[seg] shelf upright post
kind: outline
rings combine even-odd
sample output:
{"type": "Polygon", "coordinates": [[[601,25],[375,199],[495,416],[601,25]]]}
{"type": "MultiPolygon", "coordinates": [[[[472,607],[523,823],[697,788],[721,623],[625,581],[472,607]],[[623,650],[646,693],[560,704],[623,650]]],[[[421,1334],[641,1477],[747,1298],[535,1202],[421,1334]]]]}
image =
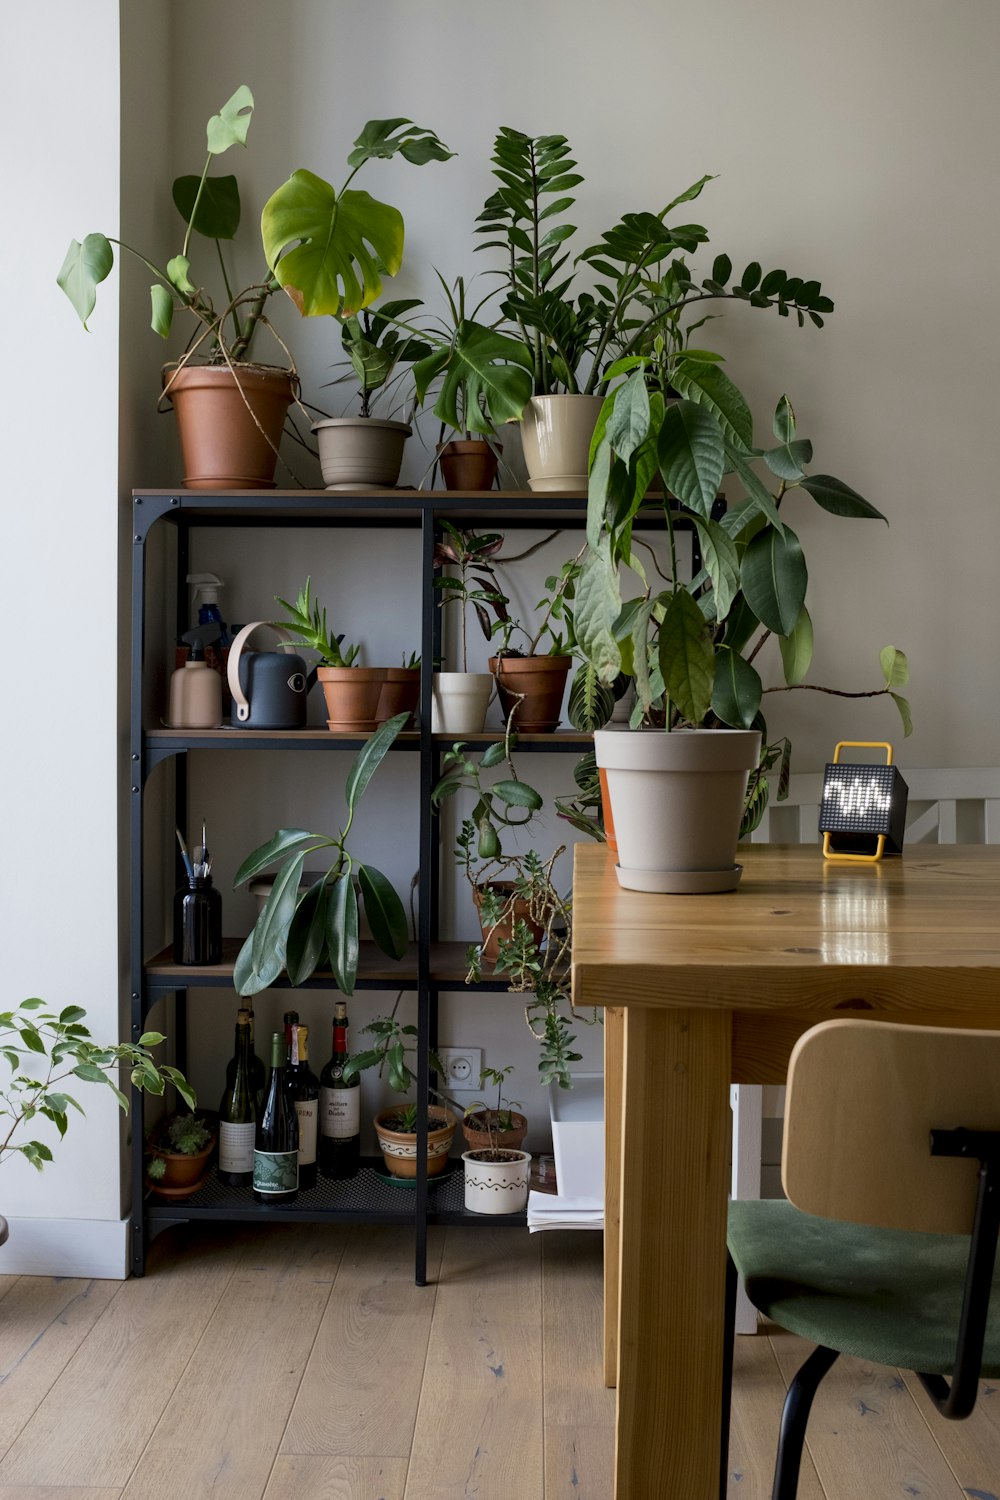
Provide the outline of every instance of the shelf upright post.
{"type": "Polygon", "coordinates": [[[420,761],[420,805],[418,901],[417,1141],[417,1170],[415,1200],[415,1280],[419,1287],[427,1284],[427,1155],[429,1068],[428,1050],[430,1026],[430,950],[432,926],[430,870],[434,849],[435,824],[431,814],[431,795],[433,788],[433,745],[431,732],[432,684],[434,665],[434,615],[433,564],[435,537],[435,518],[432,504],[427,504],[421,512],[421,624],[420,761]]]}

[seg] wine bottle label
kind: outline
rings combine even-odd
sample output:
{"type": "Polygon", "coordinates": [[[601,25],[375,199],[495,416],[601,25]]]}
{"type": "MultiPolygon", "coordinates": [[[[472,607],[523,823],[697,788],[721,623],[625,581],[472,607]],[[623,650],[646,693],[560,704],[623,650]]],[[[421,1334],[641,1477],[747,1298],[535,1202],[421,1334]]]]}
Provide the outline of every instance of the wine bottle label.
{"type": "Polygon", "coordinates": [[[360,1088],[335,1088],[323,1087],[321,1091],[322,1132],[324,1136],[342,1139],[357,1136],[360,1130],[360,1088]]]}
{"type": "Polygon", "coordinates": [[[255,1129],[254,1123],[234,1123],[220,1121],[220,1142],[219,1169],[224,1173],[249,1173],[253,1170],[255,1129]]]}
{"type": "Polygon", "coordinates": [[[295,1101],[295,1107],[299,1129],[299,1147],[298,1158],[300,1167],[316,1163],[317,1152],[318,1104],[316,1100],[295,1101]]]}
{"type": "Polygon", "coordinates": [[[298,1152],[268,1152],[255,1149],[253,1155],[253,1189],[257,1192],[279,1194],[297,1190],[298,1184],[298,1152]]]}

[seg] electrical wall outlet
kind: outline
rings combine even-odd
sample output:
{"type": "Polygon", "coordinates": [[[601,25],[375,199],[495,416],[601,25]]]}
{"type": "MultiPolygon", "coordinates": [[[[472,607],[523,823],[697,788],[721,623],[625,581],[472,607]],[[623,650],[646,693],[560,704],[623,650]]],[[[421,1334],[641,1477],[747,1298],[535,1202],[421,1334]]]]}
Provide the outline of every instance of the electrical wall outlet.
{"type": "Polygon", "coordinates": [[[457,1046],[442,1046],[436,1050],[444,1071],[443,1082],[445,1086],[458,1091],[465,1090],[478,1091],[482,1068],[483,1048],[457,1046]]]}

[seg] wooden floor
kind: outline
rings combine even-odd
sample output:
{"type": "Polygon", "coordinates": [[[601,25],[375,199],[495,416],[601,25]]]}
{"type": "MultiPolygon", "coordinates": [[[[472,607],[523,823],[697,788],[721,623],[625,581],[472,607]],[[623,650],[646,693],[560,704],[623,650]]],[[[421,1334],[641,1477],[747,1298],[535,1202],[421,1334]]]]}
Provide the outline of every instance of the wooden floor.
{"type": "MultiPolygon", "coordinates": [[[[600,1380],[600,1235],[451,1229],[433,1234],[430,1260],[436,1286],[414,1288],[410,1235],[385,1228],[276,1227],[244,1232],[193,1226],[166,1234],[152,1245],[149,1276],[128,1283],[0,1276],[0,1500],[364,1500],[610,1500],[614,1398],[600,1380]]],[[[899,1373],[842,1360],[818,1395],[799,1500],[1000,1500],[1000,1391],[987,1386],[973,1418],[962,1424],[928,1423],[926,1398],[899,1373]]],[[[785,1382],[804,1353],[799,1341],[772,1328],[769,1335],[737,1340],[729,1500],[767,1500],[775,1433],[785,1382]]]]}

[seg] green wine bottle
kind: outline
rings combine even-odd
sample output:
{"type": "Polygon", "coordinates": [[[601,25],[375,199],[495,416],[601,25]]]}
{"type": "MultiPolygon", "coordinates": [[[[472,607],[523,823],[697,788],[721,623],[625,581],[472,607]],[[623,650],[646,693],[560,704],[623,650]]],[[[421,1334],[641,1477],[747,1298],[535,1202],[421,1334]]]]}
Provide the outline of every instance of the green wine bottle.
{"type": "Polygon", "coordinates": [[[334,1008],[333,1047],[332,1056],[320,1074],[320,1138],[319,1165],[323,1176],[332,1179],[347,1179],[357,1175],[360,1163],[360,1077],[356,1073],[348,1083],[343,1078],[343,1068],[349,1056],[347,1039],[348,1021],[346,1003],[337,1001],[334,1008]]]}
{"type": "MultiPolygon", "coordinates": [[[[252,1090],[259,1114],[262,1103],[266,1079],[266,1071],[262,1062],[255,1049],[255,1015],[251,1004],[246,1007],[249,1018],[250,1073],[252,1090]]],[[[231,1089],[235,1074],[235,1058],[231,1058],[227,1067],[226,1088],[231,1089]]]]}
{"type": "Polygon", "coordinates": [[[309,1066],[308,1057],[309,1028],[306,1024],[293,1023],[291,1030],[291,1046],[288,1073],[288,1090],[298,1119],[299,1135],[298,1165],[300,1191],[315,1187],[317,1179],[317,1148],[319,1081],[309,1066]]]}
{"type": "Polygon", "coordinates": [[[250,1063],[251,1044],[249,1011],[242,1008],[237,1013],[231,1083],[227,1083],[220,1106],[219,1178],[222,1183],[235,1186],[249,1185],[253,1177],[254,1153],[257,1113],[250,1063]]]}
{"type": "Polygon", "coordinates": [[[289,1095],[285,1075],[285,1042],[282,1032],[274,1032],[272,1036],[270,1076],[264,1105],[257,1125],[253,1161],[253,1191],[258,1201],[270,1204],[289,1204],[298,1196],[298,1154],[299,1136],[296,1112],[289,1095]]]}

